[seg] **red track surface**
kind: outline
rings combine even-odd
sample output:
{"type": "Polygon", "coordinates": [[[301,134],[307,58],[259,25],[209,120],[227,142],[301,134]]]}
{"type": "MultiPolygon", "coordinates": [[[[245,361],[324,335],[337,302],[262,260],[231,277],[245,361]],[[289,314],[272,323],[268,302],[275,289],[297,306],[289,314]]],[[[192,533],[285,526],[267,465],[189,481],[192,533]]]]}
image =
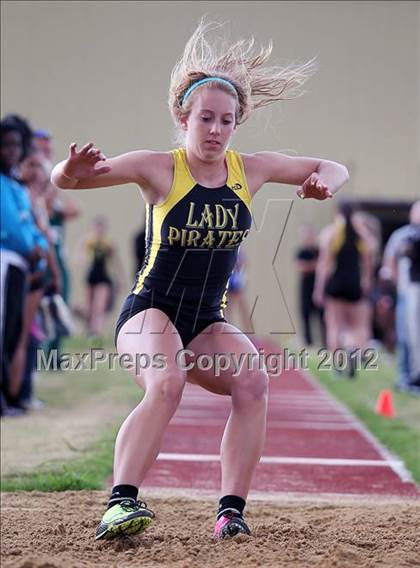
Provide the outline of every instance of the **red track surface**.
{"type": "MultiPolygon", "coordinates": [[[[323,494],[346,494],[420,497],[420,491],[410,479],[402,463],[385,450],[344,407],[318,385],[312,377],[298,371],[284,371],[281,376],[270,381],[270,393],[267,437],[262,459],[257,468],[251,489],[255,491],[286,493],[323,494]]],[[[181,404],[165,435],[160,455],[144,482],[142,487],[218,490],[220,485],[220,465],[218,458],[220,443],[225,423],[229,414],[230,404],[228,397],[213,395],[196,386],[187,385],[181,404]]]]}

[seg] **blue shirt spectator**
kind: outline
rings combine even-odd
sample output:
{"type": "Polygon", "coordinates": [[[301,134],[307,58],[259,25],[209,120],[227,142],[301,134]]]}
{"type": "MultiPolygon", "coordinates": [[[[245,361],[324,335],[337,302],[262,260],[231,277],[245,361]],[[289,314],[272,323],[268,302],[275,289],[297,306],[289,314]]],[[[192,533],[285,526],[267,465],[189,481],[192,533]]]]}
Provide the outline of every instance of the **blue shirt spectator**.
{"type": "Polygon", "coordinates": [[[36,225],[32,213],[30,199],[24,187],[11,177],[0,174],[1,221],[0,244],[2,249],[11,250],[27,258],[30,254],[36,245],[46,251],[48,247],[47,240],[36,225]]]}

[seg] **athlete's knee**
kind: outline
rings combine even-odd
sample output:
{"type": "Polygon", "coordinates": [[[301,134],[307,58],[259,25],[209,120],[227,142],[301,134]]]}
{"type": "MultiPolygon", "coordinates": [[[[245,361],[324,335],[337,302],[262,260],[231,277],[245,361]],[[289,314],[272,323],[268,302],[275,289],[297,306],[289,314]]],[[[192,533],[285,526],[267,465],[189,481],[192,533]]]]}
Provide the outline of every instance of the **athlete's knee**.
{"type": "Polygon", "coordinates": [[[186,380],[186,373],[176,368],[160,370],[154,374],[148,382],[146,393],[147,396],[152,397],[157,401],[169,404],[178,404],[181,399],[186,380]]]}
{"type": "Polygon", "coordinates": [[[266,402],[268,393],[268,386],[269,378],[267,372],[262,369],[253,369],[242,373],[236,378],[232,390],[232,397],[234,402],[248,404],[261,403],[266,402]]]}

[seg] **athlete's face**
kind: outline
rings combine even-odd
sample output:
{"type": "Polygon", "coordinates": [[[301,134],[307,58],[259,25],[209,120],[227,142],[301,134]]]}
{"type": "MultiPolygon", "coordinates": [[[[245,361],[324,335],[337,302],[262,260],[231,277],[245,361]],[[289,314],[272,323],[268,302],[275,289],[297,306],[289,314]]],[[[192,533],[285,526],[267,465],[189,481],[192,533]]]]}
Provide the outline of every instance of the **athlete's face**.
{"type": "Polygon", "coordinates": [[[217,159],[227,148],[235,128],[235,119],[236,101],[234,97],[219,89],[204,89],[196,94],[189,114],[182,123],[182,127],[186,130],[186,145],[190,148],[199,156],[206,161],[217,159]]]}

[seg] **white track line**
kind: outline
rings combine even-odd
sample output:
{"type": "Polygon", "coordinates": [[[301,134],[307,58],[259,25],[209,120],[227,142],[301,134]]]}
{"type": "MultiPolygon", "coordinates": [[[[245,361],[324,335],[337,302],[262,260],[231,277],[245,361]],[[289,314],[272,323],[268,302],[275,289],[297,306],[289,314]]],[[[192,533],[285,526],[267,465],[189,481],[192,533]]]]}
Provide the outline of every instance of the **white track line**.
{"type": "MultiPolygon", "coordinates": [[[[297,420],[293,421],[269,420],[269,429],[274,429],[279,428],[283,429],[304,430],[326,430],[349,431],[355,430],[354,425],[343,422],[329,422],[306,420],[299,421],[297,420]]],[[[219,419],[202,417],[199,422],[186,416],[176,416],[171,420],[170,425],[178,425],[194,427],[215,426],[224,426],[224,423],[219,419]]]]}
{"type": "MultiPolygon", "coordinates": [[[[372,460],[324,458],[285,457],[269,456],[263,456],[259,462],[264,464],[307,465],[338,466],[363,467],[390,467],[390,462],[386,460],[372,460]]],[[[220,456],[216,454],[194,454],[172,453],[160,453],[156,459],[161,460],[191,462],[220,462],[220,456]]],[[[399,463],[398,460],[393,460],[399,463]]]]}
{"type": "MultiPolygon", "coordinates": [[[[324,423],[328,424],[332,422],[345,425],[353,426],[353,421],[348,418],[344,417],[340,413],[318,414],[310,412],[294,412],[288,414],[290,415],[284,418],[290,418],[297,422],[310,422],[320,424],[324,423]]],[[[196,426],[199,426],[203,420],[214,418],[214,414],[211,410],[205,409],[190,409],[179,409],[174,417],[186,419],[196,420],[196,426]]],[[[220,424],[229,417],[227,416],[220,416],[220,424]]],[[[272,424],[269,416],[267,425],[269,429],[272,424]]]]}
{"type": "MultiPolygon", "coordinates": [[[[261,458],[261,463],[304,463],[314,465],[367,465],[387,467],[391,468],[403,482],[413,482],[412,476],[406,468],[404,463],[385,448],[349,409],[339,401],[320,383],[307,371],[301,369],[300,372],[304,378],[315,390],[306,394],[301,391],[286,390],[281,393],[270,393],[270,400],[277,403],[302,403],[303,407],[309,402],[318,406],[318,410],[312,406],[312,412],[305,413],[305,418],[309,419],[313,429],[323,429],[324,424],[333,423],[332,419],[341,425],[341,429],[352,429],[358,431],[377,451],[384,460],[340,460],[309,458],[287,458],[277,457],[261,458]],[[337,416],[330,411],[334,406],[338,412],[337,416]],[[315,413],[320,412],[330,412],[327,416],[315,413]],[[283,461],[281,460],[307,460],[305,461],[283,461]],[[267,459],[280,461],[266,461],[267,459]]],[[[220,403],[220,395],[211,395],[211,393],[203,393],[198,386],[189,384],[185,390],[183,399],[209,404],[209,396],[220,403]]],[[[211,416],[204,417],[202,410],[192,413],[185,410],[185,414],[181,402],[181,407],[174,418],[190,418],[198,417],[207,421],[211,416]]],[[[157,459],[177,459],[173,457],[163,458],[159,456],[187,456],[181,461],[198,461],[193,459],[189,460],[188,456],[195,456],[195,454],[160,454],[157,459]]],[[[309,424],[304,421],[297,421],[300,426],[309,424]]],[[[213,459],[200,459],[199,461],[216,461],[213,459]]],[[[326,427],[331,430],[339,428],[335,427],[326,427]]],[[[218,462],[220,456],[213,456],[218,462]]],[[[228,403],[225,408],[231,408],[228,403]]],[[[272,424],[268,421],[268,428],[272,424]]]]}
{"type": "Polygon", "coordinates": [[[334,401],[339,409],[343,410],[352,422],[356,430],[367,439],[383,458],[387,462],[389,466],[403,482],[413,482],[413,478],[402,460],[397,459],[395,455],[391,453],[388,449],[379,442],[376,438],[364,425],[345,405],[329,394],[325,387],[320,383],[307,371],[301,370],[302,374],[309,383],[320,393],[328,394],[334,401]]]}

